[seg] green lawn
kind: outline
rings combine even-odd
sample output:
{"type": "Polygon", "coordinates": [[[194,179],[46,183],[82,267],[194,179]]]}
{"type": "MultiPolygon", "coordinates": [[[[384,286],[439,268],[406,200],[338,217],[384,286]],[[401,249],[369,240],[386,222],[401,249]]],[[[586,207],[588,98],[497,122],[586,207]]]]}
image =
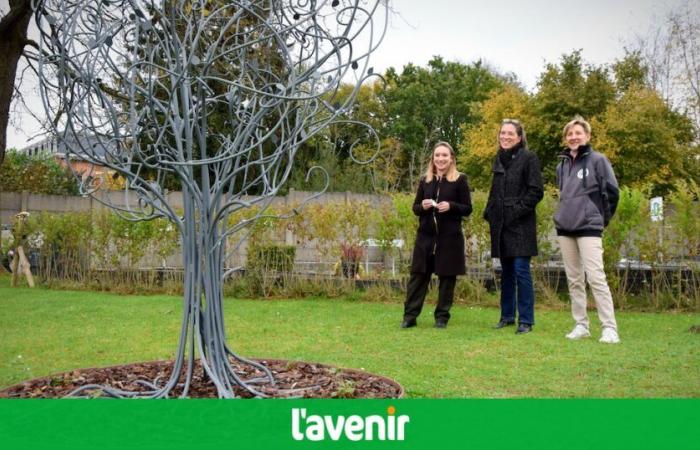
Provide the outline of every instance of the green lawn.
{"type": "MultiPolygon", "coordinates": [[[[600,332],[594,311],[591,316],[595,338],[573,343],[563,337],[573,324],[566,311],[537,311],[535,332],[517,337],[512,327],[504,330],[490,329],[499,317],[497,309],[456,306],[447,330],[432,329],[432,305],[428,305],[416,329],[399,330],[402,308],[399,304],[363,303],[351,300],[308,299],[300,300],[227,300],[225,306],[229,344],[244,356],[308,360],[365,370],[394,378],[404,386],[409,397],[469,397],[486,398],[541,397],[594,397],[599,398],[638,397],[700,397],[700,335],[687,332],[692,325],[700,324],[700,314],[619,313],[621,345],[606,345],[596,342],[600,332]]],[[[92,367],[173,357],[178,334],[181,308],[180,298],[169,296],[123,296],[101,293],[8,287],[7,276],[0,279],[0,386],[7,386],[29,378],[82,367],[92,367]]]]}

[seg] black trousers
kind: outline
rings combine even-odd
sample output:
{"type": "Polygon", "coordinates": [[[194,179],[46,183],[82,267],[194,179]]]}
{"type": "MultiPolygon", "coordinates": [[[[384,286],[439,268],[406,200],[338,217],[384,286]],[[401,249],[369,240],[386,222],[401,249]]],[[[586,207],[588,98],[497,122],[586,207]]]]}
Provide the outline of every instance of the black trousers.
{"type": "MultiPolygon", "coordinates": [[[[421,313],[433,271],[434,271],[434,257],[430,256],[427,267],[427,273],[412,273],[407,288],[407,294],[404,306],[404,320],[415,320],[421,313]]],[[[439,276],[439,283],[438,302],[434,312],[435,321],[448,322],[451,316],[449,311],[452,305],[454,298],[454,292],[456,281],[456,276],[439,276]]]]}

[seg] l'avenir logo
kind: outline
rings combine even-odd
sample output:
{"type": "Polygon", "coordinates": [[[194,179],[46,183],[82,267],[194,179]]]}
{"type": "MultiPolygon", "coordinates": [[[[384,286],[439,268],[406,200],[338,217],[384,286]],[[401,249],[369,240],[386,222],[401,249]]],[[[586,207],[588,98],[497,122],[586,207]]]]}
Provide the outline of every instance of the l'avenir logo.
{"type": "Polygon", "coordinates": [[[376,414],[367,416],[353,415],[348,416],[338,415],[318,415],[309,413],[306,408],[291,408],[291,428],[292,438],[297,441],[307,440],[312,441],[322,441],[328,439],[335,441],[342,439],[353,441],[370,441],[374,440],[405,441],[406,426],[410,421],[409,415],[397,415],[394,406],[388,406],[385,416],[376,414]]]}

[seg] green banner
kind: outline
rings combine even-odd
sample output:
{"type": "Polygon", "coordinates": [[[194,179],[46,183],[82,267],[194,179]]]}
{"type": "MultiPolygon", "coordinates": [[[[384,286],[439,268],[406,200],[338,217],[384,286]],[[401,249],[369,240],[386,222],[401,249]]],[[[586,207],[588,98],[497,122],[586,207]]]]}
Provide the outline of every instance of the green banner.
{"type": "Polygon", "coordinates": [[[96,450],[119,449],[225,449],[229,448],[272,449],[370,448],[447,449],[631,449],[700,448],[700,400],[418,400],[88,400],[0,400],[0,441],[3,449],[87,449],[96,450]]]}

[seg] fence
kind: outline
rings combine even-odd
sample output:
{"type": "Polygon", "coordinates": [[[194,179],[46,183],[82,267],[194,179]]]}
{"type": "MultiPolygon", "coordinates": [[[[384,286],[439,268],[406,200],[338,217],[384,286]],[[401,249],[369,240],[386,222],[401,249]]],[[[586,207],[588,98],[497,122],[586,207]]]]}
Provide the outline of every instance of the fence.
{"type": "MultiPolygon", "coordinates": [[[[359,264],[362,279],[388,280],[406,274],[417,221],[411,210],[412,194],[390,196],[347,193],[326,193],[307,204],[300,214],[285,222],[261,220],[249,230],[250,234],[237,246],[230,242],[225,263],[228,272],[235,274],[250,263],[248,255],[252,243],[258,246],[283,245],[294,247],[293,283],[288,283],[290,273],[282,274],[275,268],[264,281],[264,295],[275,292],[277,285],[296,286],[283,292],[282,296],[318,292],[317,286],[296,282],[313,277],[340,276],[346,268],[341,263],[342,247],[362,246],[363,254],[359,264]],[[402,249],[389,245],[392,241],[404,242],[402,249]]],[[[42,250],[43,271],[49,278],[98,281],[99,286],[108,286],[115,277],[122,286],[132,283],[158,287],[168,283],[177,287],[181,265],[177,232],[163,220],[130,224],[117,218],[98,199],[15,193],[0,193],[0,211],[6,225],[18,211],[49,213],[32,216],[44,221],[43,230],[50,234],[45,241],[53,243],[42,250]],[[82,246],[71,246],[70,240],[82,242],[82,246]],[[60,263],[60,254],[71,256],[60,263]]],[[[605,263],[611,287],[623,303],[628,293],[646,295],[652,308],[674,307],[700,309],[700,212],[698,204],[687,191],[680,190],[670,200],[664,221],[651,221],[648,212],[648,202],[641,191],[623,188],[618,213],[604,235],[605,263]]],[[[481,296],[484,288],[497,286],[498,264],[489,257],[488,225],[481,218],[486,198],[484,192],[473,192],[472,197],[474,212],[464,221],[464,231],[467,242],[466,255],[469,271],[464,280],[472,285],[464,290],[466,296],[481,296]]],[[[540,253],[533,266],[533,276],[542,296],[554,299],[566,286],[551,218],[556,205],[556,196],[549,191],[538,207],[538,242],[540,253]]],[[[291,190],[288,195],[275,198],[269,208],[279,211],[291,210],[311,194],[291,190]]],[[[169,193],[169,200],[176,209],[180,203],[180,192],[169,193]]],[[[249,292],[257,292],[260,283],[248,279],[249,292]]],[[[232,217],[232,223],[237,223],[243,216],[232,217]]],[[[122,198],[123,204],[132,199],[122,198]]]]}
{"type": "MultiPolygon", "coordinates": [[[[96,198],[86,197],[36,194],[24,192],[0,192],[0,221],[2,225],[3,237],[8,238],[13,216],[21,211],[66,214],[74,212],[89,212],[93,214],[110,210],[103,203],[107,195],[111,195],[110,200],[113,204],[121,206],[136,202],[136,196],[103,192],[98,193],[96,198]]],[[[336,258],[318,251],[315,239],[300,241],[292,230],[287,230],[283,236],[273,236],[274,243],[296,246],[295,265],[299,271],[332,273],[337,262],[336,258]]],[[[308,205],[319,204],[364,202],[375,205],[388,202],[388,197],[380,195],[362,194],[347,192],[330,192],[310,201],[308,205]]],[[[164,260],[159,260],[151,255],[146,255],[138,264],[139,268],[165,267],[170,268],[182,268],[181,254],[177,251],[164,260]]],[[[384,265],[384,252],[370,242],[366,247],[362,263],[363,267],[366,271],[384,265]]],[[[314,193],[290,189],[287,195],[274,198],[269,206],[274,207],[298,205],[314,193]]],[[[226,267],[245,267],[248,249],[247,238],[237,248],[232,248],[227,254],[226,267]]],[[[182,193],[170,191],[167,195],[168,203],[177,209],[182,207],[182,193]]],[[[251,199],[243,197],[243,201],[251,199]]]]}

